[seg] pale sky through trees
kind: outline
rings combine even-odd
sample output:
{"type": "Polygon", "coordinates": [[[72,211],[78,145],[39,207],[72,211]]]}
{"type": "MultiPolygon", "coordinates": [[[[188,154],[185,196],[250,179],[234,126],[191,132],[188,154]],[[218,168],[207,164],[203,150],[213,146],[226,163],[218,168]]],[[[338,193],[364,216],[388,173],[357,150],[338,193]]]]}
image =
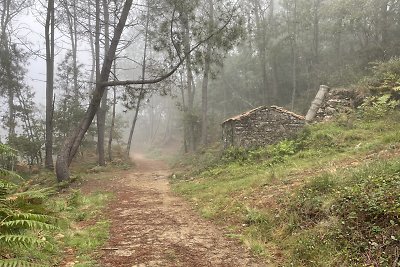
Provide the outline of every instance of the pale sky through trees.
{"type": "MultiPolygon", "coordinates": [[[[18,31],[13,37],[18,40],[19,45],[27,52],[29,52],[27,47],[34,52],[39,52],[40,55],[32,55],[29,60],[29,66],[26,66],[28,72],[26,76],[26,83],[34,89],[36,99],[39,103],[44,105],[45,101],[46,76],[45,59],[44,60],[45,52],[44,25],[39,21],[44,20],[31,12],[26,12],[18,17],[14,23],[18,31]],[[28,45],[24,45],[23,43],[28,43],[28,45]]],[[[66,51],[70,49],[70,45],[66,36],[62,36],[59,30],[56,29],[56,46],[55,69],[56,70],[58,65],[64,56],[66,51]]],[[[79,47],[79,57],[78,59],[79,63],[83,63],[86,69],[90,69],[88,62],[90,61],[89,56],[89,52],[85,41],[81,40],[79,47]]],[[[55,74],[57,75],[57,70],[55,74]]]]}

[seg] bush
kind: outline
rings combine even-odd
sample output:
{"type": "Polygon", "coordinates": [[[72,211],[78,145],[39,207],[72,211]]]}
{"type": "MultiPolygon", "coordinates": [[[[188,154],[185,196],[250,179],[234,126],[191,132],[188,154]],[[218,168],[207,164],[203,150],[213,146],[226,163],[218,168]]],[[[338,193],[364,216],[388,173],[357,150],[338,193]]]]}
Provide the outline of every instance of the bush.
{"type": "Polygon", "coordinates": [[[383,94],[385,95],[377,96],[372,96],[367,98],[364,103],[360,106],[359,110],[361,115],[364,119],[371,120],[380,119],[384,117],[396,109],[397,105],[398,107],[400,103],[398,100],[393,100],[389,94],[383,94]]]}
{"type": "Polygon", "coordinates": [[[394,58],[386,62],[379,62],[375,63],[372,69],[373,74],[367,78],[362,82],[364,86],[366,86],[372,94],[377,95],[388,94],[394,98],[399,99],[400,95],[400,58],[394,58]]]}
{"type": "Polygon", "coordinates": [[[265,147],[261,147],[256,149],[247,149],[239,147],[232,147],[225,150],[222,156],[222,161],[235,161],[242,162],[249,161],[266,160],[270,160],[272,164],[281,163],[285,161],[288,156],[293,155],[298,152],[299,145],[296,141],[292,140],[284,140],[276,144],[265,147]]]}
{"type": "MultiPolygon", "coordinates": [[[[395,162],[375,164],[354,174],[350,181],[350,184],[342,189],[339,193],[338,201],[334,204],[333,209],[334,214],[339,217],[342,223],[342,233],[341,237],[348,243],[348,247],[357,255],[363,254],[368,261],[367,264],[390,266],[395,266],[396,258],[396,249],[400,244],[400,161],[395,162]]],[[[356,256],[353,260],[357,260],[356,256]]]]}
{"type": "Polygon", "coordinates": [[[332,176],[327,174],[325,174],[315,178],[308,183],[298,191],[295,195],[289,202],[289,212],[295,214],[297,219],[298,220],[294,223],[301,228],[313,226],[329,216],[329,207],[325,207],[325,201],[333,191],[336,186],[332,176]]]}
{"type": "Polygon", "coordinates": [[[291,140],[284,140],[282,141],[269,147],[268,151],[270,156],[272,159],[272,163],[280,163],[285,161],[288,156],[293,155],[298,151],[298,145],[295,141],[291,140]]]}

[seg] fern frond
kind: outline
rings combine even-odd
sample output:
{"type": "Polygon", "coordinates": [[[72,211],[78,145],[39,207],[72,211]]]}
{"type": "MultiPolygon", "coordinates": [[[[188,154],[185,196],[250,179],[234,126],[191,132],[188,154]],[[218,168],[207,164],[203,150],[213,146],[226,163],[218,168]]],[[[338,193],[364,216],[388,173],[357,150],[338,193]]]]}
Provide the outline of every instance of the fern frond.
{"type": "Polygon", "coordinates": [[[32,213],[18,213],[14,212],[11,216],[13,217],[9,220],[32,220],[40,222],[55,222],[57,218],[47,215],[32,213]]]}
{"type": "Polygon", "coordinates": [[[15,210],[10,209],[10,208],[5,206],[1,206],[1,202],[0,205],[0,218],[4,217],[4,218],[16,213],[15,210]]]}
{"type": "Polygon", "coordinates": [[[0,227],[3,227],[7,229],[13,228],[15,229],[19,229],[42,230],[54,230],[58,228],[56,226],[47,223],[31,220],[10,220],[12,221],[8,221],[0,223],[0,227]]]}
{"type": "Polygon", "coordinates": [[[20,180],[23,180],[23,178],[19,175],[14,172],[6,170],[7,169],[0,168],[0,178],[12,178],[20,180]]]}
{"type": "MultiPolygon", "coordinates": [[[[5,180],[4,179],[0,179],[0,189],[5,190],[11,190],[17,188],[17,184],[16,186],[15,184],[5,180]]],[[[1,167],[0,170],[2,170],[1,167]]]]}
{"type": "Polygon", "coordinates": [[[24,200],[39,199],[45,199],[49,197],[49,195],[53,194],[54,193],[54,189],[50,188],[42,188],[44,189],[30,190],[26,191],[12,194],[13,198],[24,199],[24,200]]]}
{"type": "Polygon", "coordinates": [[[28,248],[29,247],[33,247],[43,245],[47,243],[46,241],[38,239],[37,237],[34,237],[26,235],[20,235],[14,234],[16,235],[11,235],[5,234],[7,235],[0,235],[0,244],[3,244],[9,247],[15,247],[15,246],[28,248]]]}
{"type": "Polygon", "coordinates": [[[17,259],[0,259],[0,267],[47,267],[43,265],[34,264],[23,260],[17,259]]]}

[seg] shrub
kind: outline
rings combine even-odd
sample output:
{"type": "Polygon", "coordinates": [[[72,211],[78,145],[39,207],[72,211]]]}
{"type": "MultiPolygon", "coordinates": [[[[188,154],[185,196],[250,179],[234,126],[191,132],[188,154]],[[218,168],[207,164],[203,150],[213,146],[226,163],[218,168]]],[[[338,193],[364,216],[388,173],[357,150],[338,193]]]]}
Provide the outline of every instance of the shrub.
{"type": "Polygon", "coordinates": [[[298,191],[295,195],[289,202],[289,212],[296,215],[297,221],[295,224],[302,228],[312,226],[316,224],[329,216],[329,208],[324,205],[324,204],[330,193],[332,193],[336,185],[331,175],[325,174],[315,178],[308,183],[300,189],[298,191]]]}
{"type": "MultiPolygon", "coordinates": [[[[342,223],[342,239],[348,243],[348,247],[357,255],[363,254],[367,264],[374,265],[395,266],[396,258],[396,249],[400,244],[400,162],[396,162],[375,164],[354,174],[350,181],[349,185],[340,190],[338,199],[333,208],[334,214],[339,217],[342,223]]],[[[354,257],[356,261],[359,257],[354,257]]]]}
{"type": "Polygon", "coordinates": [[[293,155],[298,151],[298,144],[293,140],[284,140],[274,145],[270,146],[268,150],[270,155],[272,159],[272,163],[277,163],[284,162],[288,156],[293,155]]]}
{"type": "Polygon", "coordinates": [[[389,94],[393,97],[398,99],[400,96],[400,58],[394,58],[386,62],[379,62],[375,63],[372,69],[373,74],[369,77],[364,80],[363,83],[372,94],[376,95],[389,94]]]}
{"type": "Polygon", "coordinates": [[[380,119],[384,117],[394,110],[400,103],[398,100],[393,100],[389,94],[383,94],[385,95],[377,96],[372,96],[367,98],[364,103],[360,106],[359,110],[362,117],[366,119],[371,120],[380,119]]]}
{"type": "Polygon", "coordinates": [[[248,150],[245,149],[240,147],[229,147],[229,148],[225,150],[222,156],[222,159],[225,161],[244,161],[248,159],[248,150]]]}

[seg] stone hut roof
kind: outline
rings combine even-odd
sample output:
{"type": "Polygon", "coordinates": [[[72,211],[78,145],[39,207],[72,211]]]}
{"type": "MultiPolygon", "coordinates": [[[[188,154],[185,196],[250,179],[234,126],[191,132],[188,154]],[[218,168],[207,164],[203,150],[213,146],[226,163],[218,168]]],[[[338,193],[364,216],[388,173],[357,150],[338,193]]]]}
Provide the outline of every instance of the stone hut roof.
{"type": "Polygon", "coordinates": [[[305,117],[292,112],[285,109],[281,107],[275,106],[268,107],[266,106],[261,106],[243,113],[230,118],[224,121],[222,124],[233,121],[239,121],[260,110],[267,109],[269,108],[284,114],[290,115],[300,120],[305,120],[305,117]]]}

